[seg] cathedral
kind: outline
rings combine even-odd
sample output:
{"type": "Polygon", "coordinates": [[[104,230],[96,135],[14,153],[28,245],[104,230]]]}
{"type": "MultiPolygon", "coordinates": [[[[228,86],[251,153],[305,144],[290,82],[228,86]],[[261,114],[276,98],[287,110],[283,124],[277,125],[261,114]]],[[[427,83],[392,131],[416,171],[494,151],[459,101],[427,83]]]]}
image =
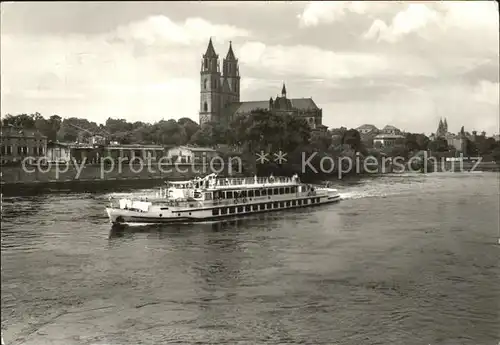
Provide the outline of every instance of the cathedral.
{"type": "Polygon", "coordinates": [[[446,117],[444,120],[440,119],[436,133],[432,134],[429,138],[433,141],[439,139],[443,139],[447,141],[448,146],[454,148],[460,152],[465,152],[466,148],[466,142],[467,138],[462,128],[461,132],[457,134],[452,133],[448,131],[448,125],[446,117]]]}
{"type": "Polygon", "coordinates": [[[440,119],[437,130],[435,134],[436,137],[439,138],[445,138],[449,132],[448,131],[448,126],[446,118],[444,119],[444,123],[442,119],[440,119]]]}
{"type": "Polygon", "coordinates": [[[200,124],[208,122],[229,123],[234,116],[248,114],[257,109],[262,109],[274,112],[280,114],[289,114],[304,117],[313,130],[325,131],[328,128],[322,124],[322,111],[311,98],[297,98],[291,99],[287,98],[285,84],[283,84],[281,92],[281,97],[277,96],[268,100],[258,101],[250,101],[244,102],[240,101],[240,77],[238,61],[233,51],[231,42],[226,56],[223,60],[222,69],[222,74],[220,70],[219,58],[216,53],[211,38],[210,40],[207,49],[202,58],[200,76],[200,112],[199,114],[200,124]]]}

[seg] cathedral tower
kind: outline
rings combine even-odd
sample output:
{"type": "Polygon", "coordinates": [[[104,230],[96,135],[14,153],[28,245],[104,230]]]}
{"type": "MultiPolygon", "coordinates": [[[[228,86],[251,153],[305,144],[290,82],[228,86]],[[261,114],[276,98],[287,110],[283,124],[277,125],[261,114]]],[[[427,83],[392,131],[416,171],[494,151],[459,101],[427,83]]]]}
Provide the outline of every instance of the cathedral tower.
{"type": "Polygon", "coordinates": [[[206,122],[215,121],[219,120],[221,109],[221,92],[222,88],[221,81],[221,76],[218,57],[213,46],[211,37],[206,52],[204,55],[201,63],[200,80],[200,114],[199,112],[200,125],[206,122]]]}
{"type": "Polygon", "coordinates": [[[229,49],[225,59],[223,61],[223,72],[224,84],[227,80],[227,85],[224,85],[223,107],[227,106],[229,103],[236,102],[240,102],[240,79],[238,61],[235,56],[232,48],[232,44],[230,40],[229,49]]]}

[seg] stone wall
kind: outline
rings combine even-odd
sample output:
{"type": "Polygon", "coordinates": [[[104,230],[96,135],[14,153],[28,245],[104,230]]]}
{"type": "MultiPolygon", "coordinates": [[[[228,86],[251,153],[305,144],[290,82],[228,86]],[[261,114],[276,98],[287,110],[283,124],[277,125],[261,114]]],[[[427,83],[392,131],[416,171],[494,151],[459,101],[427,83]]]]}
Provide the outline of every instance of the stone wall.
{"type": "Polygon", "coordinates": [[[19,166],[2,166],[1,184],[20,184],[78,181],[86,182],[91,181],[120,180],[175,179],[189,179],[198,176],[202,177],[213,172],[215,172],[222,176],[237,176],[241,175],[242,171],[237,165],[231,166],[223,164],[219,165],[186,164],[166,165],[158,166],[156,163],[142,168],[138,165],[133,165],[125,164],[120,167],[114,167],[107,165],[92,165],[65,164],[37,167],[36,165],[23,167],[19,166]]]}

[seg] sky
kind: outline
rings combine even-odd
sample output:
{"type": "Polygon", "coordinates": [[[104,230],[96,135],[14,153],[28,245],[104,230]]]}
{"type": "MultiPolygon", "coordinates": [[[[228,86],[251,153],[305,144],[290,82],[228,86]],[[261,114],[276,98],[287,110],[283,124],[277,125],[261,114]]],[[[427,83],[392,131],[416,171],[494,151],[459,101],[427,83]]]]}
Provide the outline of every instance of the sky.
{"type": "Polygon", "coordinates": [[[498,5],[494,2],[470,1],[456,2],[293,2],[33,2],[1,3],[1,115],[39,112],[45,116],[80,117],[103,124],[108,117],[148,122],[186,117],[198,121],[201,59],[211,36],[220,59],[226,56],[230,40],[240,65],[241,101],[266,100],[277,95],[285,81],[289,98],[311,97],[323,111],[323,122],[326,126],[355,128],[363,124],[373,124],[380,128],[388,124],[410,132],[430,134],[436,130],[440,117],[446,117],[451,132],[458,132],[463,125],[467,131],[485,131],[489,134],[499,133],[499,24],[498,5]]]}

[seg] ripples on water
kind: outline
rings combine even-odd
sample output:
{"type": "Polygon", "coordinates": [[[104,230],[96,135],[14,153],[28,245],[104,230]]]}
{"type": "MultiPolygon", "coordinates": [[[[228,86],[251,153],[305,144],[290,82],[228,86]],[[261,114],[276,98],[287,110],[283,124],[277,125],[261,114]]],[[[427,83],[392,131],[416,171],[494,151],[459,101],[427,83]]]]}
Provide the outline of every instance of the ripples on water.
{"type": "Polygon", "coordinates": [[[103,211],[110,194],[60,193],[3,199],[2,240],[2,324],[8,344],[254,344],[497,344],[499,338],[500,284],[498,262],[500,248],[496,245],[499,223],[498,174],[460,174],[398,175],[341,183],[338,187],[344,199],[341,204],[256,216],[242,221],[211,224],[142,227],[123,231],[112,230],[103,211]]]}

